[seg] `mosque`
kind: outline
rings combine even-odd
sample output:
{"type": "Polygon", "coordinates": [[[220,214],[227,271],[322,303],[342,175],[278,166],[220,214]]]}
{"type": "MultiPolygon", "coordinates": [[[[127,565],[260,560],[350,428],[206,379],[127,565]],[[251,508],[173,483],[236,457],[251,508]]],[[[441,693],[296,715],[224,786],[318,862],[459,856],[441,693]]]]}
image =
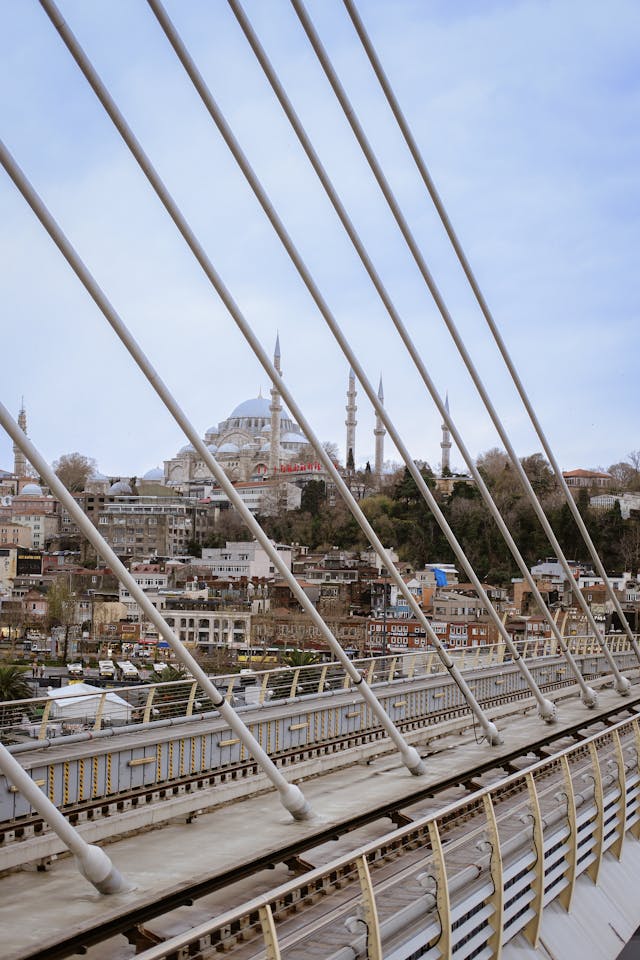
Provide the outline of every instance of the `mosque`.
{"type": "MultiPolygon", "coordinates": [[[[324,469],[303,431],[283,406],[279,391],[273,386],[270,400],[260,394],[239,404],[226,419],[206,430],[202,440],[233,481],[248,481],[258,478],[285,475],[286,479],[303,481],[311,476],[324,475],[324,469]]],[[[212,474],[191,443],[187,444],[173,457],[164,461],[164,467],[149,471],[142,480],[163,483],[186,493],[213,481],[212,474]]],[[[356,390],[354,373],[349,371],[346,411],[346,463],[348,468],[355,463],[356,421],[356,390]]],[[[380,477],[383,465],[385,428],[377,417],[375,433],[376,454],[375,459],[375,472],[380,477]]],[[[281,350],[278,336],[275,347],[274,366],[281,376],[281,350]]],[[[379,396],[383,400],[382,385],[380,381],[379,396]]]]}
{"type": "MultiPolygon", "coordinates": [[[[299,426],[284,407],[279,390],[274,385],[270,392],[270,399],[260,395],[246,400],[236,406],[227,418],[206,430],[202,440],[233,482],[245,482],[281,477],[300,486],[310,479],[324,476],[325,470],[315,451],[299,426]]],[[[140,480],[144,484],[164,485],[186,495],[204,496],[215,483],[213,475],[192,444],[187,444],[160,466],[148,471],[140,480]]],[[[356,457],[357,398],[355,375],[350,369],[347,384],[345,465],[347,473],[355,469],[356,457]]],[[[125,480],[110,478],[96,472],[89,480],[87,490],[118,496],[132,496],[132,486],[125,480]]],[[[376,416],[374,433],[375,443],[375,458],[371,468],[375,478],[381,479],[383,473],[385,428],[380,417],[376,416]]],[[[442,476],[448,476],[451,441],[447,426],[442,424],[442,476]]],[[[26,458],[14,444],[14,477],[27,479],[26,458]]],[[[278,336],[274,353],[274,366],[281,377],[281,354],[278,336]]],[[[23,403],[18,422],[26,433],[26,415],[23,403]]],[[[385,402],[381,378],[377,398],[385,402]]]]}

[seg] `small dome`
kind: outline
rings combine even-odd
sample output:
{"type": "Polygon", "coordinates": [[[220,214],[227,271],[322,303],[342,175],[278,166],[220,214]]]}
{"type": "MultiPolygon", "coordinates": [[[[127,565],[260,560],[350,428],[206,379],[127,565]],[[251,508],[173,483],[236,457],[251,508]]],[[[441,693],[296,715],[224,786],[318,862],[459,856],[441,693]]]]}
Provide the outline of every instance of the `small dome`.
{"type": "Polygon", "coordinates": [[[197,452],[194,446],[190,443],[182,447],[178,452],[178,456],[190,454],[194,454],[197,452]]]}
{"type": "Polygon", "coordinates": [[[218,448],[217,453],[239,453],[239,448],[236,444],[228,442],[223,444],[218,448]]]}
{"type": "Polygon", "coordinates": [[[132,495],[132,489],[129,483],[124,480],[117,480],[109,489],[108,494],[118,496],[132,495]]]}
{"type": "Polygon", "coordinates": [[[218,427],[219,426],[215,425],[209,428],[205,431],[205,435],[209,436],[212,435],[218,435],[219,431],[218,427]]]}
{"type": "Polygon", "coordinates": [[[164,480],[164,470],[160,467],[156,467],[147,471],[143,476],[143,480],[147,481],[156,482],[164,480]]]}
{"type": "Polygon", "coordinates": [[[295,443],[301,445],[307,443],[306,439],[303,434],[299,433],[289,432],[281,435],[281,442],[286,443],[295,443]]]}
{"type": "Polygon", "coordinates": [[[97,470],[88,478],[89,482],[106,482],[109,478],[97,470]]]}
{"type": "Polygon", "coordinates": [[[41,497],[44,495],[42,489],[38,484],[34,483],[28,483],[21,489],[20,495],[29,496],[36,496],[41,497]]]}

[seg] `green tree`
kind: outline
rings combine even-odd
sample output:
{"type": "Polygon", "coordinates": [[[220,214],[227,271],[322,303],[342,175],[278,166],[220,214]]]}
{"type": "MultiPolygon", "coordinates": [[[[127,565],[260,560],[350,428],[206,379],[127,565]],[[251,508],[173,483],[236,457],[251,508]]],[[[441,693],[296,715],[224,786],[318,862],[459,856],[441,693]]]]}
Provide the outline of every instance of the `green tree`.
{"type": "Polygon", "coordinates": [[[326,499],[326,486],[324,481],[320,480],[311,480],[304,486],[301,496],[301,510],[309,513],[313,516],[318,516],[322,506],[326,499]]]}
{"type": "Polygon", "coordinates": [[[0,701],[10,701],[26,699],[30,698],[32,694],[31,689],[25,676],[27,668],[10,665],[0,666],[0,701]]]}
{"type": "Polygon", "coordinates": [[[15,709],[5,705],[9,702],[28,699],[33,696],[31,689],[25,677],[26,668],[13,665],[0,666],[0,726],[13,723],[15,718],[15,709]]]}
{"type": "Polygon", "coordinates": [[[320,658],[318,653],[314,651],[296,649],[287,652],[282,657],[283,664],[290,667],[295,668],[317,664],[320,658]]]}

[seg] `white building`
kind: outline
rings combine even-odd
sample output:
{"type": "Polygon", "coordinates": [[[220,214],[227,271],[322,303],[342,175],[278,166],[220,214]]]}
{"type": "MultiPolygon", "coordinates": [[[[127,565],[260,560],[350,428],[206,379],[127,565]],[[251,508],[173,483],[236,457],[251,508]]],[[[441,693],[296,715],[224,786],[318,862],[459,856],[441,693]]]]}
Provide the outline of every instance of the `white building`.
{"type": "MultiPolygon", "coordinates": [[[[292,510],[299,509],[301,504],[302,492],[301,488],[292,483],[280,479],[275,480],[263,480],[240,482],[234,484],[234,488],[242,501],[252,514],[271,515],[277,513],[279,509],[292,510]]],[[[222,489],[216,487],[205,489],[204,493],[205,499],[216,506],[226,505],[230,502],[222,489]]]]}
{"type": "Polygon", "coordinates": [[[630,518],[632,511],[640,511],[640,493],[631,493],[627,492],[620,495],[610,494],[601,494],[590,498],[590,506],[595,509],[604,510],[608,510],[613,508],[617,504],[619,505],[621,517],[626,520],[630,518]]]}
{"type": "MultiPolygon", "coordinates": [[[[248,579],[257,578],[271,578],[276,575],[276,571],[267,553],[256,540],[252,542],[227,542],[225,548],[203,548],[201,558],[198,562],[198,567],[206,568],[208,575],[226,579],[244,577],[248,579]]],[[[273,543],[275,547],[288,569],[291,570],[292,556],[291,546],[273,543]]]]}

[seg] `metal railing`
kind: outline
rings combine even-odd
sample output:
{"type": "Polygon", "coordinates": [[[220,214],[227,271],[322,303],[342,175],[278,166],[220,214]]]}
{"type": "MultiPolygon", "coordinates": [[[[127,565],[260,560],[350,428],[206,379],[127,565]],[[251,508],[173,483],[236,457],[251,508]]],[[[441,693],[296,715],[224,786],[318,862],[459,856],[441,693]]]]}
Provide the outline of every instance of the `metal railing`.
{"type": "MultiPolygon", "coordinates": [[[[175,718],[186,718],[214,711],[213,705],[193,679],[110,687],[100,692],[87,692],[67,697],[43,696],[0,703],[0,742],[14,743],[29,739],[44,740],[85,731],[99,732],[106,727],[115,727],[175,718]]],[[[317,696],[331,690],[350,689],[351,681],[339,663],[334,661],[297,667],[281,667],[215,676],[214,683],[233,705],[263,705],[268,701],[317,696]]],[[[447,673],[437,654],[430,649],[355,660],[355,664],[370,685],[375,685],[447,673]]],[[[504,643],[471,647],[449,648],[449,652],[460,669],[471,670],[506,663],[511,657],[504,643]]],[[[525,659],[557,656],[555,640],[541,639],[518,642],[519,651],[525,659]]],[[[568,637],[566,641],[575,656],[598,656],[598,643],[590,636],[568,637]]],[[[613,655],[629,652],[630,645],[626,635],[610,635],[606,640],[613,655]]]]}
{"type": "Polygon", "coordinates": [[[545,909],[556,899],[569,911],[578,877],[586,873],[595,884],[606,852],[620,860],[629,833],[640,839],[640,726],[637,719],[628,719],[514,775],[393,832],[141,953],[141,960],[177,960],[182,957],[203,958],[222,953],[238,958],[254,956],[263,949],[271,960],[298,960],[319,955],[328,960],[352,960],[363,955],[376,960],[405,960],[420,951],[421,957],[432,958],[499,957],[502,946],[520,933],[535,947],[545,909]]]}

